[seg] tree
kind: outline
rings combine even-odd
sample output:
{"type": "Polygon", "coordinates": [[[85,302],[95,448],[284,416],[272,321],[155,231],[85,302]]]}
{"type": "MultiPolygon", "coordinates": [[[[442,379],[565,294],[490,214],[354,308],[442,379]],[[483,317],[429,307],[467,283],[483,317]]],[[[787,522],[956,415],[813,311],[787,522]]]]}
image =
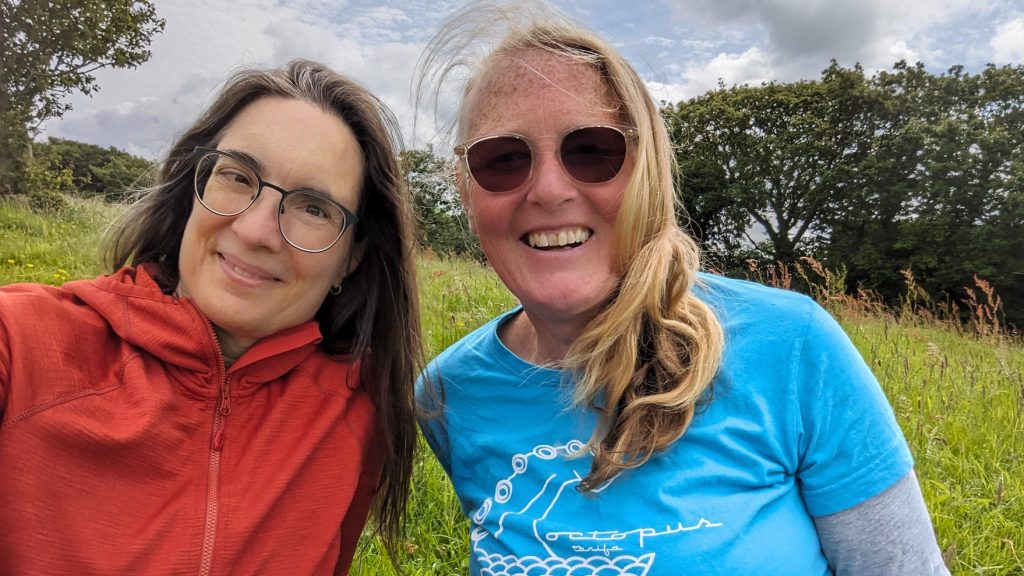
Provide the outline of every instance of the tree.
{"type": "Polygon", "coordinates": [[[821,80],[787,84],[769,83],[756,87],[720,88],[694,99],[664,110],[682,175],[677,185],[690,217],[701,230],[696,234],[712,247],[735,251],[738,237],[746,236],[749,246],[770,246],[768,259],[790,262],[813,246],[813,233],[835,207],[834,199],[849,187],[850,167],[867,153],[874,128],[871,112],[879,103],[868,87],[861,68],[845,69],[834,62],[823,72],[821,80]],[[758,231],[767,237],[767,245],[754,236],[758,231]]]}
{"type": "Polygon", "coordinates": [[[469,230],[468,221],[453,180],[454,171],[451,163],[433,155],[430,148],[426,150],[411,150],[400,153],[400,164],[405,174],[412,198],[414,211],[418,223],[419,244],[437,254],[467,256],[480,260],[484,258],[477,239],[469,230]]]}
{"type": "Polygon", "coordinates": [[[919,285],[938,301],[962,302],[978,277],[989,282],[1003,298],[1007,319],[1024,326],[1024,118],[1024,66],[988,66],[975,76],[956,66],[937,76],[922,65],[902,62],[867,79],[860,68],[844,69],[833,62],[818,81],[724,88],[663,109],[682,173],[676,185],[688,213],[679,217],[704,243],[715,265],[729,272],[744,258],[789,262],[802,253],[815,255],[829,267],[846,270],[847,288],[866,287],[893,301],[904,289],[903,270],[912,269],[919,285]]]}
{"type": "Polygon", "coordinates": [[[113,147],[106,148],[77,141],[50,137],[46,143],[37,143],[34,147],[34,155],[38,155],[45,151],[54,151],[62,167],[71,171],[75,193],[87,197],[101,197],[110,202],[125,201],[134,190],[150,184],[148,178],[155,172],[154,162],[130,154],[113,147]]]}
{"type": "Polygon", "coordinates": [[[820,253],[826,262],[846,264],[850,286],[861,285],[892,299],[904,288],[900,271],[911,268],[919,284],[937,299],[961,302],[977,276],[990,282],[1005,302],[1007,317],[1019,325],[1024,324],[1024,297],[1018,273],[1024,271],[1024,221],[1022,188],[1024,167],[1024,66],[986,67],[980,74],[970,75],[957,65],[940,75],[929,74],[922,64],[910,65],[899,61],[890,72],[881,72],[871,80],[887,105],[879,112],[876,134],[870,155],[856,168],[858,187],[855,193],[844,195],[844,209],[822,226],[820,253]]]}
{"type": "Polygon", "coordinates": [[[88,95],[100,89],[93,73],[102,68],[135,68],[150,58],[149,44],[154,36],[163,30],[166,21],[158,17],[153,3],[147,0],[71,0],[63,2],[44,0],[0,0],[0,68],[2,91],[0,95],[0,127],[4,131],[0,143],[0,186],[13,187],[17,182],[32,140],[45,120],[61,116],[71,108],[64,98],[76,90],[88,95]]]}

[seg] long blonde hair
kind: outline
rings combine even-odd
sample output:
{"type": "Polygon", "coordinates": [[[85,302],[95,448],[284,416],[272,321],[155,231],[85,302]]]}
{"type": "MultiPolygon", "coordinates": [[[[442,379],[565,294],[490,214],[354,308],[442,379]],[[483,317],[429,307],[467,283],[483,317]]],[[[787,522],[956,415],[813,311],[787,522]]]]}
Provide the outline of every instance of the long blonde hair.
{"type": "MultiPolygon", "coordinates": [[[[638,131],[635,164],[614,228],[621,281],[602,310],[587,325],[558,365],[574,377],[573,403],[595,411],[599,421],[587,445],[594,455],[591,471],[581,483],[581,490],[592,490],[624,469],[641,465],[685,433],[697,409],[709,396],[711,383],[720,361],[724,338],[720,324],[710,307],[692,293],[702,255],[697,245],[676,223],[672,149],[660,112],[636,71],[617,51],[593,33],[568,22],[564,16],[545,4],[471,4],[450,18],[430,42],[421,60],[417,94],[441,97],[441,89],[466,71],[456,131],[460,139],[468,138],[467,97],[497,58],[528,50],[541,50],[593,66],[612,90],[621,107],[620,113],[638,131]],[[474,59],[473,49],[501,33],[499,40],[474,59]]],[[[465,177],[458,185],[469,186],[465,177]]]]}

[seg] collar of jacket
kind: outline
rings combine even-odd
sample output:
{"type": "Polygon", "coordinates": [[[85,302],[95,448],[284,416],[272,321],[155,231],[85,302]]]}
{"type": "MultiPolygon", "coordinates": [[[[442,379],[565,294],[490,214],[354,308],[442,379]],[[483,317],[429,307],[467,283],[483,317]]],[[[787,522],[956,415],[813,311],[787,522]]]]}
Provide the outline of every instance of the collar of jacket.
{"type": "MultiPolygon", "coordinates": [[[[223,358],[211,323],[190,299],[165,294],[154,279],[152,265],[143,265],[137,268],[125,267],[112,274],[92,280],[67,283],[64,287],[105,319],[117,335],[127,343],[154,356],[166,364],[198,375],[206,388],[223,372],[223,358]]],[[[258,341],[238,359],[226,374],[239,383],[232,395],[243,395],[263,383],[278,379],[314,354],[330,361],[316,346],[322,339],[317,322],[311,320],[258,341]]]]}

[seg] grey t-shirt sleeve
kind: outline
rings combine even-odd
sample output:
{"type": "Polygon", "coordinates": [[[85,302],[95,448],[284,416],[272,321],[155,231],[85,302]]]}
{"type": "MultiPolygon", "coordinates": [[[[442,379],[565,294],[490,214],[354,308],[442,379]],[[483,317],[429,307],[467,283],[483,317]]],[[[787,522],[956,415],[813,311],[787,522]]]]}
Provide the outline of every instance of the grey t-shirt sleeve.
{"type": "Polygon", "coordinates": [[[949,572],[943,561],[915,473],[912,469],[894,485],[882,493],[844,511],[814,518],[823,551],[836,576],[947,576],[949,572]]]}

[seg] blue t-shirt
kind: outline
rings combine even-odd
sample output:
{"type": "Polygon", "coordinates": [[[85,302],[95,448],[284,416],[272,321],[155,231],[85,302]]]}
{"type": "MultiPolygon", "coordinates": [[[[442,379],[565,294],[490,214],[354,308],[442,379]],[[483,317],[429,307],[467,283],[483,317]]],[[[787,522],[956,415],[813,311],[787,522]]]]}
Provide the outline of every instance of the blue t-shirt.
{"type": "Polygon", "coordinates": [[[576,489],[590,468],[591,456],[583,450],[596,420],[591,412],[571,407],[571,391],[563,373],[527,363],[510,352],[498,338],[497,327],[520,309],[513,310],[486,324],[446,350],[429,366],[430,382],[444,392],[426,395],[421,378],[420,400],[428,409],[441,399],[442,408],[420,422],[427,439],[448,474],[471,525],[471,573],[487,575],[619,575],[675,576],[686,574],[830,575],[811,517],[840,512],[883,492],[912,469],[912,458],[882,390],[849,339],[830,315],[806,296],[736,280],[704,275],[695,293],[714,308],[727,338],[721,368],[713,383],[713,398],[679,440],[638,468],[624,471],[589,494],[576,489]]]}

